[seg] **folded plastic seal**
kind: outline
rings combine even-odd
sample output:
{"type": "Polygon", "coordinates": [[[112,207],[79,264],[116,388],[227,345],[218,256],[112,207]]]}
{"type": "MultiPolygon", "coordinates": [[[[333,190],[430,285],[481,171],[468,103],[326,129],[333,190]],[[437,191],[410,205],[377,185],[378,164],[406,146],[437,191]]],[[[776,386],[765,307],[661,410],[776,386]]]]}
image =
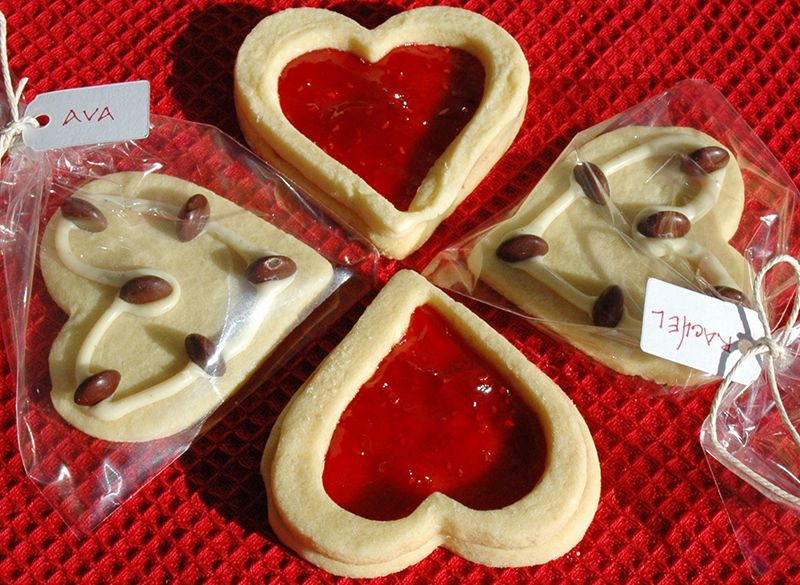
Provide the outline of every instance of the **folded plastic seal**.
{"type": "Polygon", "coordinates": [[[232,139],[213,127],[153,115],[148,138],[36,152],[18,140],[12,142],[0,172],[0,233],[7,298],[3,332],[16,379],[18,443],[27,474],[73,529],[87,533],[189,447],[194,438],[252,392],[270,392],[269,377],[371,286],[378,255],[374,249],[318,211],[301,192],[232,139]]]}
{"type": "Polygon", "coordinates": [[[800,290],[800,263],[791,256],[777,256],[758,272],[754,285],[754,300],[764,324],[765,335],[750,344],[741,360],[720,384],[701,433],[701,440],[706,451],[770,499],[800,511],[800,408],[797,373],[800,366],[798,351],[800,297],[796,294],[787,322],[772,333],[764,301],[764,280],[769,270],[783,263],[792,267],[797,289],[800,290]],[[751,384],[737,384],[732,381],[735,371],[747,354],[761,356],[762,375],[751,384]]]}

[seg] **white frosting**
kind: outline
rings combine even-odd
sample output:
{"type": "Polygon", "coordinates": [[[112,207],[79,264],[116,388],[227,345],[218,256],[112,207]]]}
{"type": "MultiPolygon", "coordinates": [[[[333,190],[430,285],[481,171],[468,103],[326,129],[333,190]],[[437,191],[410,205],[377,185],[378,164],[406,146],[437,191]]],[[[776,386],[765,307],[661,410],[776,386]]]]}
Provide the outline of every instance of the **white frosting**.
{"type": "MultiPolygon", "coordinates": [[[[56,228],[55,247],[59,259],[70,271],[99,284],[119,288],[133,278],[148,275],[160,277],[172,285],[172,292],[164,298],[147,304],[131,304],[117,296],[92,327],[78,351],[75,367],[75,387],[93,373],[90,365],[93,357],[108,330],[117,318],[126,313],[145,318],[154,318],[171,310],[180,300],[182,286],[174,276],[163,271],[150,268],[121,271],[98,268],[85,262],[73,253],[70,243],[70,232],[81,229],[70,220],[60,215],[56,228]]],[[[228,278],[229,299],[236,302],[225,309],[226,318],[215,343],[228,361],[246,349],[253,339],[268,313],[275,297],[294,280],[294,275],[284,279],[253,285],[242,275],[231,274],[228,278]]],[[[117,392],[94,406],[83,407],[93,416],[102,420],[115,420],[138,409],[176,394],[199,378],[210,376],[187,357],[187,365],[177,373],[151,386],[124,396],[117,392]]],[[[246,264],[270,253],[251,244],[237,234],[211,221],[198,237],[208,236],[216,239],[242,258],[246,264]]],[[[105,195],[81,195],[82,200],[111,203],[123,211],[169,218],[177,217],[179,209],[142,199],[128,199],[105,195]]],[[[126,381],[123,375],[121,385],[126,381]]]]}
{"type": "MultiPolygon", "coordinates": [[[[718,201],[722,185],[728,165],[699,178],[701,184],[695,197],[682,206],[651,206],[640,211],[631,223],[614,222],[636,246],[656,258],[672,255],[679,255],[703,267],[704,272],[714,285],[736,287],[735,281],[716,258],[701,244],[685,237],[671,238],[649,238],[638,231],[637,226],[641,220],[657,212],[666,211],[678,212],[686,216],[692,224],[704,216],[718,201]]],[[[665,165],[669,162],[671,156],[684,152],[690,152],[707,146],[694,137],[679,134],[656,137],[636,145],[602,164],[595,163],[607,178],[620,170],[654,156],[666,156],[665,165]]],[[[532,277],[542,282],[571,304],[591,315],[596,296],[584,293],[546,265],[543,256],[536,256],[509,265],[526,272],[532,277]]],[[[571,174],[570,187],[526,225],[509,234],[508,239],[521,235],[534,235],[543,237],[550,225],[576,202],[586,198],[584,191],[571,174]]],[[[608,212],[613,215],[616,210],[612,209],[608,212]]],[[[666,171],[662,166],[657,172],[666,171]]]]}

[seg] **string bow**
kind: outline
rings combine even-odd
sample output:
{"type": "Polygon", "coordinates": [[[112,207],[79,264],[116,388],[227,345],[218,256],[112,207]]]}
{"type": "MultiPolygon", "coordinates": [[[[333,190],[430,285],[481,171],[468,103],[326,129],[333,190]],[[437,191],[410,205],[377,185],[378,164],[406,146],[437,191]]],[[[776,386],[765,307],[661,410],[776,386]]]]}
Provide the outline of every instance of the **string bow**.
{"type": "Polygon", "coordinates": [[[25,127],[38,127],[39,124],[35,117],[26,116],[20,117],[19,108],[24,88],[28,80],[27,76],[21,78],[16,88],[13,87],[8,59],[7,46],[7,24],[5,15],[0,11],[0,66],[2,70],[2,74],[5,96],[9,106],[10,119],[0,132],[0,162],[14,143],[21,135],[25,127]]]}
{"type": "Polygon", "coordinates": [[[753,285],[755,309],[763,326],[765,333],[763,337],[752,342],[722,381],[713,400],[707,422],[707,436],[715,452],[715,456],[731,467],[739,476],[749,481],[763,493],[777,500],[786,502],[795,507],[800,507],[800,497],[785,490],[732,455],[722,444],[719,438],[718,423],[719,413],[723,404],[731,389],[736,371],[749,359],[756,356],[763,356],[760,361],[766,373],[772,399],[783,423],[791,436],[796,447],[800,450],[800,434],[786,411],[776,379],[776,365],[787,355],[789,347],[798,334],[797,323],[800,310],[800,262],[788,255],[780,255],[771,259],[758,271],[753,285]],[[772,268],[781,263],[787,263],[792,267],[796,288],[793,304],[787,321],[784,327],[774,332],[770,329],[765,301],[764,280],[766,275],[772,268]]]}

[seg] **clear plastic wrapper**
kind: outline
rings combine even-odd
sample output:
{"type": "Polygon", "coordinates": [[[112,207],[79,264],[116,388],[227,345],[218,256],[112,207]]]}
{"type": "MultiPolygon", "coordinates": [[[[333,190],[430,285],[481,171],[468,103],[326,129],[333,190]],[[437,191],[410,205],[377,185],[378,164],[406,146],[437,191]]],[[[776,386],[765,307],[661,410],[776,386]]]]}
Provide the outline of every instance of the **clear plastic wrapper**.
{"type": "MultiPolygon", "coordinates": [[[[703,446],[712,457],[778,504],[789,516],[797,512],[800,493],[800,445],[797,440],[800,412],[796,336],[771,335],[789,319],[795,276],[785,263],[770,267],[778,256],[797,254],[795,208],[798,192],[789,177],[732,106],[705,81],[687,80],[635,107],[576,135],[526,198],[508,212],[442,251],[427,267],[424,274],[437,285],[511,312],[556,335],[617,372],[655,381],[663,389],[677,393],[721,379],[644,353],[639,349],[645,284],[650,277],[751,308],[757,303],[770,340],[757,339],[759,361],[773,363],[777,388],[772,390],[766,373],[749,385],[726,383],[703,432],[703,446]],[[716,432],[713,446],[708,439],[711,425],[716,432]],[[778,493],[764,485],[779,486],[778,493]]],[[[723,492],[729,510],[741,509],[741,499],[723,492]]],[[[761,546],[752,538],[741,544],[747,556],[761,546]]],[[[735,524],[741,519],[731,515],[738,535],[755,533],[735,524]]]]}
{"type": "Polygon", "coordinates": [[[121,504],[188,448],[194,438],[252,391],[270,392],[269,377],[373,285],[377,258],[374,249],[318,211],[295,188],[248,151],[213,127],[152,115],[150,136],[143,140],[36,152],[17,141],[3,162],[0,230],[7,298],[3,332],[17,382],[17,427],[25,471],[73,529],[89,532],[121,504]],[[118,372],[115,380],[99,374],[118,372]]]}
{"type": "MultiPolygon", "coordinates": [[[[772,256],[789,251],[796,191],[773,157],[721,95],[705,82],[690,80],[577,135],[532,190],[513,210],[443,250],[424,271],[435,284],[514,312],[561,337],[618,372],[640,376],[677,389],[710,382],[714,378],[642,353],[639,347],[645,283],[651,277],[720,298],[741,297],[746,305],[752,295],[752,275],[772,256]],[[705,173],[689,155],[714,148],[728,154],[724,164],[705,173]],[[615,286],[620,291],[616,299],[608,291],[615,286]]],[[[772,278],[768,297],[780,295],[789,281],[772,278]]]]}

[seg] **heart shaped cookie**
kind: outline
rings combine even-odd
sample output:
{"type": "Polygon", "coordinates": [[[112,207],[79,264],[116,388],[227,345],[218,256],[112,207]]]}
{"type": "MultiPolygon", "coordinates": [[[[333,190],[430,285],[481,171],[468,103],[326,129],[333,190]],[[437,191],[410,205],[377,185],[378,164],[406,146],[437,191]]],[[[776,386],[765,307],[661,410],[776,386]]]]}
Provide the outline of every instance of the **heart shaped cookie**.
{"type": "Polygon", "coordinates": [[[475,187],[508,148],[523,121],[530,75],[525,57],[517,43],[502,28],[475,13],[458,8],[425,7],[398,14],[371,31],[338,13],[308,8],[284,10],[264,19],[246,38],[239,51],[235,69],[235,102],[242,132],[253,149],[369,239],[387,256],[401,258],[413,252],[475,187]]]}
{"type": "Polygon", "coordinates": [[[264,452],[262,469],[268,496],[269,521],[279,538],[307,559],[330,572],[353,577],[372,577],[400,570],[420,560],[440,546],[473,561],[494,566],[517,566],[544,563],[565,553],[581,540],[598,506],[600,483],[599,463],[591,436],[580,414],[562,390],[484,322],[415,273],[404,270],[393,277],[350,332],[287,405],[272,430],[264,452]]]}
{"type": "Polygon", "coordinates": [[[70,424],[93,436],[112,441],[144,441],[172,435],[200,421],[234,392],[327,290],[333,277],[332,265],[314,250],[248,211],[210,191],[189,182],[163,174],[130,172],[112,174],[85,184],[60,206],[46,227],[40,251],[41,270],[48,292],[69,317],[52,345],[49,357],[53,406],[70,424]]]}
{"type": "Polygon", "coordinates": [[[470,271],[524,311],[583,351],[616,370],[672,385],[691,385],[705,380],[702,373],[641,352],[639,342],[646,281],[651,277],[739,302],[745,300],[742,291],[748,290],[748,263],[729,243],[737,229],[744,205],[744,184],[738,164],[727,148],[709,136],[692,128],[628,126],[606,132],[584,143],[569,146],[511,217],[498,224],[477,243],[468,260],[470,271]]]}

